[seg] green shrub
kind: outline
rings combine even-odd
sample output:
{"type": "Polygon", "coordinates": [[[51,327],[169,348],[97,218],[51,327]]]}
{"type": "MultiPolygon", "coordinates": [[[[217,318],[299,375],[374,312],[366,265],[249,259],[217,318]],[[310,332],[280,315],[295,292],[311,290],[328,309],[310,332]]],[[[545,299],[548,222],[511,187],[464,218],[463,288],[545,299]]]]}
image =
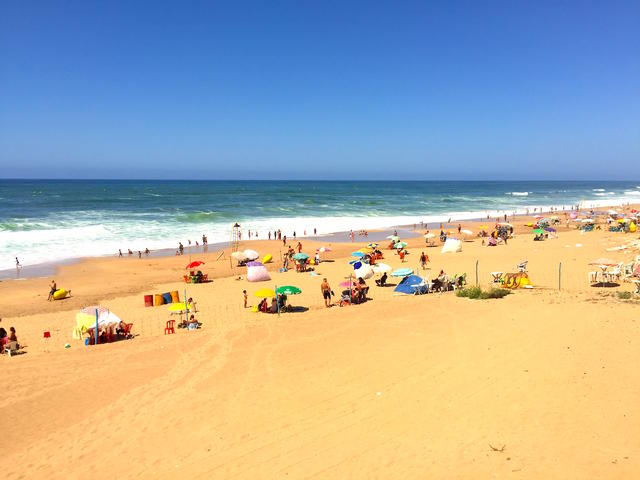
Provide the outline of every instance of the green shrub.
{"type": "Polygon", "coordinates": [[[629,300],[633,298],[633,293],[628,291],[620,291],[622,292],[617,292],[618,299],[619,298],[625,300],[629,300]]]}
{"type": "Polygon", "coordinates": [[[492,288],[487,291],[483,291],[481,287],[475,286],[462,288],[456,291],[456,296],[473,299],[483,299],[502,298],[507,295],[508,295],[512,292],[508,290],[501,288],[492,288]]]}

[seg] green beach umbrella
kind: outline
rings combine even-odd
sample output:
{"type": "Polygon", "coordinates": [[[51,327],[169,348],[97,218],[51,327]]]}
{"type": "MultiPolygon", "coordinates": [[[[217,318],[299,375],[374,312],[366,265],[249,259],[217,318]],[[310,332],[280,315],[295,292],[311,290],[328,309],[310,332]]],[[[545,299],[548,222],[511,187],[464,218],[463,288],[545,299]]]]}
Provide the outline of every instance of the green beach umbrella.
{"type": "Polygon", "coordinates": [[[534,228],[533,233],[537,235],[542,234],[545,232],[541,229],[535,229],[534,228]]]}
{"type": "Polygon", "coordinates": [[[394,248],[403,248],[407,246],[407,243],[405,242],[398,242],[394,244],[394,248]]]}
{"type": "Polygon", "coordinates": [[[282,286],[277,288],[277,293],[281,295],[296,295],[301,293],[302,292],[300,288],[293,286],[282,286]]]}
{"type": "Polygon", "coordinates": [[[309,256],[305,253],[298,253],[293,255],[293,259],[298,260],[305,260],[309,258],[309,256]]]}

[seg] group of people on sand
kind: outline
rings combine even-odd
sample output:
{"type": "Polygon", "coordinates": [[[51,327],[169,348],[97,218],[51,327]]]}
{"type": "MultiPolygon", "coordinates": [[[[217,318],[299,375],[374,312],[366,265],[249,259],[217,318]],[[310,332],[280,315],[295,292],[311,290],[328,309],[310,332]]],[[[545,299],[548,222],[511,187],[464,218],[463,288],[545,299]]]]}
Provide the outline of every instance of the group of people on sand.
{"type": "MultiPolygon", "coordinates": [[[[0,353],[4,353],[6,351],[12,351],[16,350],[20,348],[17,337],[15,327],[11,326],[8,333],[3,327],[0,327],[0,353]]],[[[2,320],[0,317],[0,323],[2,320]]]]}

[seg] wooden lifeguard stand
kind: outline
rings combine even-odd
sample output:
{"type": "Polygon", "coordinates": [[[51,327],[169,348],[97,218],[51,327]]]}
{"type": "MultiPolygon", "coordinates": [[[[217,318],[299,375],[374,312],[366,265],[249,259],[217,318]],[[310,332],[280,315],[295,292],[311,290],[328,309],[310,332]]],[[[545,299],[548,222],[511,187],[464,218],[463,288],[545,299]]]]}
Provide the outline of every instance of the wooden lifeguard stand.
{"type": "Polygon", "coordinates": [[[231,251],[234,252],[238,251],[241,237],[241,227],[237,222],[233,225],[232,229],[231,238],[231,251]]]}

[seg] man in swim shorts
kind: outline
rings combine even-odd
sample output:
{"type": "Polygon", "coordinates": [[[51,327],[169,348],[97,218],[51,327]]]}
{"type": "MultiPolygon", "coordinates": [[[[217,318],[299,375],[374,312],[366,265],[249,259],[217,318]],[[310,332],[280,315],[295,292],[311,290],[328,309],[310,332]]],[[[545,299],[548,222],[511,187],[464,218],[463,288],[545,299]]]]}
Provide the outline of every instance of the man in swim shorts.
{"type": "Polygon", "coordinates": [[[322,283],[321,285],[321,289],[326,307],[330,307],[331,305],[331,289],[326,278],[324,278],[322,283]]]}

